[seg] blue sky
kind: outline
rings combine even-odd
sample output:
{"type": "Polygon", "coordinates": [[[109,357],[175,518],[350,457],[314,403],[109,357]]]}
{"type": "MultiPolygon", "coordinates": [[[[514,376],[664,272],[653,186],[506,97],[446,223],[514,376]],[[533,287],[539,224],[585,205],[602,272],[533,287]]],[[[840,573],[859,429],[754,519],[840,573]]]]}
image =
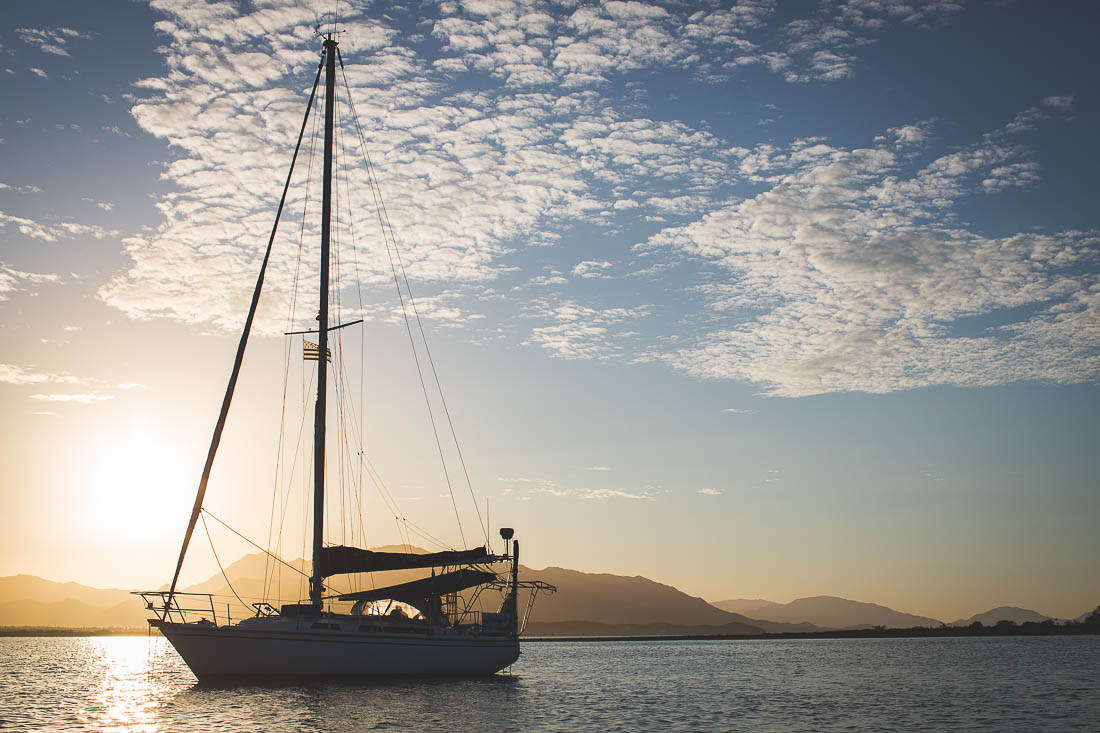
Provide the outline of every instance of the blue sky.
{"type": "MultiPolygon", "coordinates": [[[[482,2],[401,5],[341,4],[341,47],[356,109],[425,322],[480,500],[521,533],[529,563],[651,577],[708,598],[763,597],[781,601],[827,592],[951,620],[1004,603],[1070,617],[1097,603],[1097,565],[1100,284],[1098,263],[1095,9],[1084,4],[862,0],[810,3],[482,2]]],[[[161,583],[171,564],[317,60],[316,26],[330,3],[43,3],[10,7],[0,40],[0,80],[8,103],[0,114],[0,398],[4,405],[3,563],[0,570],[119,586],[161,583]],[[123,573],[118,562],[141,547],[142,561],[123,573]],[[128,509],[125,533],[109,518],[120,505],[128,509]]],[[[269,491],[271,396],[245,390],[230,430],[240,459],[227,457],[210,499],[258,537],[267,529],[240,497],[269,491]]],[[[381,353],[401,346],[383,246],[369,234],[374,204],[350,195],[363,305],[347,279],[341,294],[381,353]]],[[[435,510],[439,479],[392,426],[373,434],[398,496],[446,536],[449,505],[435,510]]],[[[297,223],[282,230],[254,348],[258,385],[278,383],[258,362],[280,352],[297,250],[297,223]]],[[[351,126],[344,128],[351,191],[365,190],[351,126]]],[[[378,392],[378,412],[402,409],[397,388],[378,392]]],[[[316,251],[315,224],[305,225],[306,253],[316,251]]],[[[308,323],[309,301],[292,320],[308,323]]]]}

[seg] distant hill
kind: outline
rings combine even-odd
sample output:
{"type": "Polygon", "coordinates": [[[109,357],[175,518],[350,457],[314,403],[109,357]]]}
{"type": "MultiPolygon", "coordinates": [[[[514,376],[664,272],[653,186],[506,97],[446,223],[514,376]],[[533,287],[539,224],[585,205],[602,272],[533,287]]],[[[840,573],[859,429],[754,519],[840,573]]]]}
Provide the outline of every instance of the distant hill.
{"type": "MultiPolygon", "coordinates": [[[[888,628],[938,627],[939,620],[903,613],[881,605],[828,596],[805,598],[782,604],[760,599],[733,599],[712,604],[647,578],[588,573],[555,567],[538,570],[521,568],[522,578],[543,580],[558,587],[558,594],[538,595],[527,630],[531,635],[670,635],[743,634],[814,631],[884,626],[888,628]]],[[[26,575],[0,578],[0,626],[145,628],[148,613],[128,590],[95,588],[75,583],[61,583],[26,575]]],[[[252,613],[247,604],[266,598],[271,603],[298,601],[308,595],[303,574],[309,566],[302,558],[291,562],[289,568],[258,553],[243,557],[224,569],[245,606],[238,604],[220,572],[184,591],[215,594],[219,619],[230,603],[234,619],[252,613]]],[[[1006,619],[1018,623],[1046,621],[1048,617],[1028,609],[1002,606],[953,623],[964,627],[978,620],[987,627],[1006,619]]],[[[376,584],[402,583],[427,574],[425,570],[414,570],[329,580],[337,590],[356,590],[376,584]]],[[[493,611],[497,602],[486,595],[484,609],[493,611]]],[[[402,547],[383,547],[374,549],[400,551],[402,547]]]]}
{"type": "Polygon", "coordinates": [[[757,611],[767,606],[780,605],[775,602],[762,599],[729,599],[731,600],[718,601],[711,604],[723,610],[734,613],[750,616],[757,611]]]}
{"type": "Polygon", "coordinates": [[[826,629],[868,628],[876,626],[884,626],[888,628],[908,628],[916,626],[940,626],[941,622],[935,619],[900,612],[878,604],[859,602],[831,596],[818,596],[798,599],[789,603],[768,605],[758,608],[750,614],[752,618],[767,621],[790,623],[804,622],[826,629]]]}
{"type": "MultiPolygon", "coordinates": [[[[809,631],[818,630],[814,625],[781,623],[751,619],[740,614],[724,611],[697,597],[690,596],[675,588],[640,576],[629,577],[606,574],[593,574],[553,567],[539,570],[523,569],[522,576],[542,580],[556,586],[559,592],[552,595],[540,595],[533,609],[530,623],[557,623],[579,621],[597,622],[610,625],[668,624],[697,627],[721,627],[736,624],[769,632],[809,631]]],[[[695,631],[669,632],[680,634],[755,633],[751,631],[695,631]]],[[[611,632],[594,630],[592,634],[603,635],[611,632]]],[[[569,635],[583,635],[578,632],[568,632],[569,635]]],[[[612,632],[618,635],[628,635],[623,632],[612,632]]]]}
{"type": "Polygon", "coordinates": [[[131,628],[145,628],[148,615],[138,598],[125,593],[125,600],[110,606],[96,606],[76,600],[55,601],[46,603],[28,599],[0,603],[0,626],[131,628]]]}
{"type": "Polygon", "coordinates": [[[125,590],[95,588],[71,582],[61,583],[27,575],[18,575],[0,578],[0,626],[95,627],[145,627],[145,613],[138,599],[125,590]]]}
{"type": "Polygon", "coordinates": [[[532,614],[532,621],[546,622],[588,620],[611,624],[629,624],[670,623],[690,625],[720,625],[732,622],[748,622],[742,617],[737,617],[713,606],[700,598],[690,596],[673,587],[659,583],[640,576],[629,577],[606,574],[593,574],[553,567],[540,570],[526,570],[523,576],[542,580],[558,587],[559,592],[553,595],[539,597],[532,614]]]}
{"type": "Polygon", "coordinates": [[[1002,620],[1008,620],[1018,624],[1029,622],[1042,622],[1051,618],[1032,610],[1008,606],[991,609],[982,613],[976,614],[967,619],[962,619],[952,622],[951,626],[969,626],[977,620],[986,626],[991,626],[1002,620]]]}
{"type": "MultiPolygon", "coordinates": [[[[588,623],[594,634],[660,634],[664,624],[672,634],[750,633],[817,630],[813,625],[754,620],[715,607],[700,598],[690,596],[670,586],[644,578],[588,573],[553,567],[540,570],[521,568],[521,577],[543,580],[558,587],[557,594],[539,596],[529,621],[534,624],[588,623]],[[622,631],[623,627],[637,627],[635,632],[622,631]]],[[[58,583],[26,575],[0,579],[0,626],[79,627],[94,626],[144,628],[148,614],[138,599],[124,590],[97,589],[73,583],[58,583]]],[[[222,618],[228,604],[235,619],[251,613],[250,604],[264,599],[275,604],[300,600],[307,594],[303,573],[308,565],[302,558],[284,565],[257,553],[243,557],[225,568],[225,574],[232,582],[232,592],[221,572],[182,591],[214,594],[218,616],[222,618]]],[[[358,577],[331,578],[329,584],[339,590],[355,590],[379,584],[401,583],[427,575],[427,570],[412,570],[358,577]]],[[[500,601],[487,598],[486,610],[500,601]]],[[[386,547],[375,549],[395,551],[405,548],[386,547]]],[[[583,633],[574,628],[569,634],[583,633]]]]}
{"type": "Polygon", "coordinates": [[[0,578],[0,604],[15,600],[32,599],[44,603],[72,600],[95,606],[112,605],[130,597],[128,590],[112,589],[100,589],[72,582],[56,582],[30,575],[22,574],[0,578]]]}

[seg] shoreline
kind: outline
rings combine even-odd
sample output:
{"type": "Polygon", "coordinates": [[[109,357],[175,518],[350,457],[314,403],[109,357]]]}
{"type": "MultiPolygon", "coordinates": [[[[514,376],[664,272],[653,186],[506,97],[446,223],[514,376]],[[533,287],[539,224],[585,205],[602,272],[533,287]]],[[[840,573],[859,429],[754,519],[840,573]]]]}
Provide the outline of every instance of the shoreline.
{"type": "Polygon", "coordinates": [[[1052,630],[999,629],[991,627],[975,631],[967,627],[955,628],[935,628],[917,627],[912,629],[889,629],[847,630],[812,632],[792,632],[749,634],[658,635],[644,636],[551,636],[521,637],[522,642],[548,643],[553,642],[612,642],[645,641],[770,640],[786,640],[904,638],[1007,637],[1032,636],[1091,636],[1100,634],[1100,628],[1070,628],[1056,627],[1052,630]]]}
{"type": "Polygon", "coordinates": [[[151,628],[87,627],[33,627],[21,626],[19,627],[0,627],[0,637],[80,637],[103,636],[143,636],[151,634],[161,635],[151,628]]]}
{"type": "MultiPolygon", "coordinates": [[[[870,629],[806,632],[791,632],[752,634],[709,634],[643,635],[539,636],[521,637],[522,642],[540,643],[571,642],[703,641],[722,640],[860,639],[877,638],[936,638],[975,637],[1099,635],[1100,628],[1081,625],[1067,626],[1049,626],[1037,624],[1038,628],[1012,627],[1005,628],[989,627],[974,629],[967,627],[916,627],[908,629],[870,629]]],[[[42,627],[0,627],[0,637],[71,637],[160,635],[159,631],[148,628],[42,627]]]]}

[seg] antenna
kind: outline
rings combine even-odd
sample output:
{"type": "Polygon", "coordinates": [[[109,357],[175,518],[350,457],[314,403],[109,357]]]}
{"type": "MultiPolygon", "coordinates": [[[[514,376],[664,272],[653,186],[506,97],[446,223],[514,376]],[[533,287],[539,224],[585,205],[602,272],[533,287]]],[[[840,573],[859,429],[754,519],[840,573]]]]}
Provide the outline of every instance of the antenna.
{"type": "Polygon", "coordinates": [[[325,22],[323,18],[324,13],[315,13],[315,18],[316,22],[314,26],[314,30],[316,34],[323,37],[332,38],[345,32],[337,29],[339,20],[339,0],[335,0],[334,7],[332,25],[332,30],[324,33],[321,29],[325,22]]]}
{"type": "Polygon", "coordinates": [[[329,39],[333,39],[337,35],[345,33],[346,31],[339,30],[335,30],[335,22],[334,25],[334,30],[329,32],[325,32],[321,31],[322,24],[320,23],[315,26],[315,33],[319,36],[329,39]]]}

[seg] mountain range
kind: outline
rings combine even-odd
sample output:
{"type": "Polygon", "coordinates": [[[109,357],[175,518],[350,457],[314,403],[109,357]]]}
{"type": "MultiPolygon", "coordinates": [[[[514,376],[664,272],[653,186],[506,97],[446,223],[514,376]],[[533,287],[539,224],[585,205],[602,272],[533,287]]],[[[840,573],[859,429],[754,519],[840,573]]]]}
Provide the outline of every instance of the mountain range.
{"type": "Polygon", "coordinates": [[[755,619],[786,623],[809,623],[829,629],[869,628],[880,626],[891,628],[910,628],[915,626],[936,627],[943,622],[932,618],[903,613],[878,604],[859,602],[831,596],[801,598],[784,604],[758,600],[738,599],[715,602],[714,606],[724,610],[746,614],[755,619]]]}
{"type": "MultiPolygon", "coordinates": [[[[883,626],[897,628],[941,626],[940,620],[900,612],[880,605],[827,596],[804,598],[783,604],[760,599],[734,599],[712,603],[644,577],[588,573],[551,566],[540,570],[521,568],[521,577],[543,580],[559,588],[556,594],[540,594],[531,614],[527,635],[717,635],[815,631],[883,626]]],[[[145,628],[149,613],[128,590],[95,588],[75,583],[59,583],[26,574],[0,578],[0,626],[111,628],[145,628]]],[[[303,574],[308,563],[300,559],[286,565],[273,562],[261,553],[246,556],[201,583],[185,588],[184,592],[213,594],[218,598],[217,613],[221,617],[229,600],[234,618],[252,612],[233,599],[233,591],[246,604],[260,599],[294,601],[306,594],[303,574]]],[[[1003,606],[954,623],[967,626],[977,620],[989,626],[1005,618],[1018,623],[1048,619],[1035,611],[1003,606]]],[[[383,582],[402,583],[424,575],[422,570],[390,572],[383,582]]],[[[357,590],[346,577],[336,590],[357,590]]],[[[403,548],[381,547],[383,551],[403,548]]]]}

